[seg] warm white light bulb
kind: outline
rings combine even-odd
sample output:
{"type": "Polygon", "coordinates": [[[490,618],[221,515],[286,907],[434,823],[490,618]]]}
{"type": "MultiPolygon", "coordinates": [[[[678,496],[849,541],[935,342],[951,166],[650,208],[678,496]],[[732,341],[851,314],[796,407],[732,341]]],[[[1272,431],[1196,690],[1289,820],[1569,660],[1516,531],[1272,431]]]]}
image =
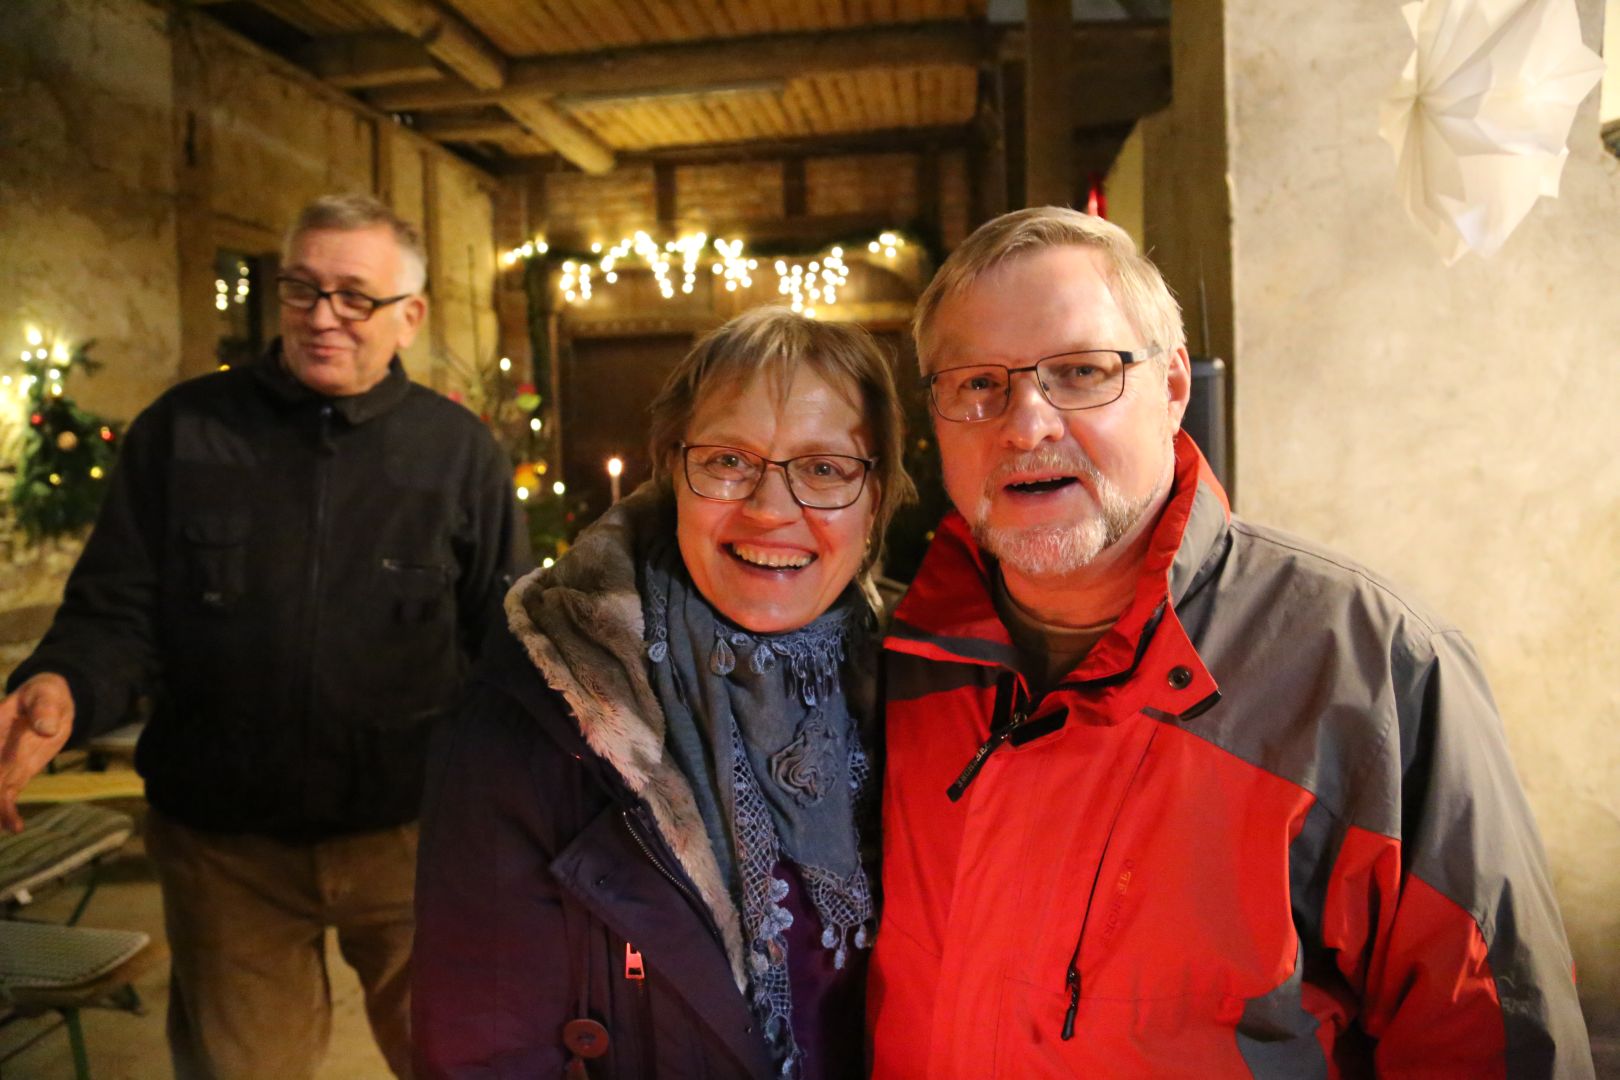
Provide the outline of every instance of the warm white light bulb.
{"type": "Polygon", "coordinates": [[[552,489],[555,495],[562,496],[566,491],[566,486],[563,482],[559,480],[552,485],[552,489]]]}
{"type": "Polygon", "coordinates": [[[512,367],[512,363],[510,359],[506,357],[501,357],[499,361],[499,367],[502,372],[509,372],[512,367]]]}
{"type": "Polygon", "coordinates": [[[542,422],[540,418],[535,417],[530,419],[529,426],[532,432],[539,432],[542,428],[542,422]]]}
{"type": "Polygon", "coordinates": [[[608,474],[612,477],[617,477],[623,474],[623,460],[616,456],[608,459],[606,466],[608,474]]]}

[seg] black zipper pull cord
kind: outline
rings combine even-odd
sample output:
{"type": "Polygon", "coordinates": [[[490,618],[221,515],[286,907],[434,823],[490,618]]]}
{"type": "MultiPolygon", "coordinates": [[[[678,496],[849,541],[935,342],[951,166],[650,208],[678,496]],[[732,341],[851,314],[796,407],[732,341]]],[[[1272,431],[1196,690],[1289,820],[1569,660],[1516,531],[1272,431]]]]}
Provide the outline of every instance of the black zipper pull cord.
{"type": "Polygon", "coordinates": [[[992,714],[991,735],[980,747],[947,791],[948,798],[953,802],[959,801],[967,788],[978,775],[990,755],[1010,737],[1028,717],[1028,709],[1016,707],[1022,695],[1017,676],[1011,672],[1003,672],[998,678],[992,714]]]}
{"type": "Polygon", "coordinates": [[[1080,977],[1077,965],[1079,946],[1077,941],[1075,951],[1071,958],[1066,974],[1066,982],[1069,992],[1069,1001],[1061,1031],[1061,1040],[1066,1041],[1072,1040],[1080,999],[1080,977]]]}

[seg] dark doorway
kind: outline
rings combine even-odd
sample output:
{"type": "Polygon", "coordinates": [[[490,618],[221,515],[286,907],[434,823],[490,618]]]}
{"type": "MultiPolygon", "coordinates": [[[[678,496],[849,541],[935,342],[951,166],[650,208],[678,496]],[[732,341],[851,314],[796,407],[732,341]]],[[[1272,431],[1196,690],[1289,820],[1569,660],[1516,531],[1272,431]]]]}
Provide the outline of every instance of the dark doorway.
{"type": "Polygon", "coordinates": [[[624,463],[620,489],[625,496],[652,476],[646,445],[648,430],[647,409],[670,371],[691,346],[694,340],[686,334],[652,336],[577,338],[563,351],[559,400],[561,406],[563,475],[577,522],[583,524],[600,515],[611,502],[607,461],[617,455],[624,463]]]}

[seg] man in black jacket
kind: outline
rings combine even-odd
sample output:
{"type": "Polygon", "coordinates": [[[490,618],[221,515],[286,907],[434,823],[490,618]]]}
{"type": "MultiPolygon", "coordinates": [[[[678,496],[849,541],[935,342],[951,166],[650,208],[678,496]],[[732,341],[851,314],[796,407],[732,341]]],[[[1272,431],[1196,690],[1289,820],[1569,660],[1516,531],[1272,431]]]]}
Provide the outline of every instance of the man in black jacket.
{"type": "Polygon", "coordinates": [[[162,884],[173,965],[169,1037],[179,1077],[308,1077],[323,1054],[330,1021],[323,943],[329,926],[364,985],[372,1030],[395,1073],[409,1074],[407,1002],[416,826],[430,725],[448,706],[525,548],[506,464],[491,436],[470,412],[409,381],[396,354],[413,339],[425,316],[425,263],[417,233],[380,203],[365,197],[327,197],[307,207],[290,233],[278,286],[284,337],[256,367],[208,375],[173,387],[133,422],[97,526],[69,580],[62,608],[37,651],[12,674],[0,713],[0,825],[20,831],[16,793],[59,750],[120,723],[138,691],[151,687],[157,704],[136,754],[152,808],[146,839],[162,884]]]}

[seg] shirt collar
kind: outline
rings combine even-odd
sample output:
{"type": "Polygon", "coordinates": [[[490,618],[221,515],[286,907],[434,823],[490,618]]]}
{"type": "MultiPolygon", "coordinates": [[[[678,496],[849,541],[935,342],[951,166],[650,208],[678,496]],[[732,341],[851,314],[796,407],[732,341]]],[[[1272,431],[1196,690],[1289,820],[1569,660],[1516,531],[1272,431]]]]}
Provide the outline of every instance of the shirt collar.
{"type": "Polygon", "coordinates": [[[360,394],[345,396],[326,396],[308,388],[288,371],[282,359],[282,341],[279,337],[271,343],[253,369],[260,383],[268,389],[275,398],[291,406],[319,400],[330,403],[336,412],[352,425],[362,424],[389,411],[402,402],[410,387],[410,380],[398,355],[392,357],[386,374],[380,382],[360,394]]]}

